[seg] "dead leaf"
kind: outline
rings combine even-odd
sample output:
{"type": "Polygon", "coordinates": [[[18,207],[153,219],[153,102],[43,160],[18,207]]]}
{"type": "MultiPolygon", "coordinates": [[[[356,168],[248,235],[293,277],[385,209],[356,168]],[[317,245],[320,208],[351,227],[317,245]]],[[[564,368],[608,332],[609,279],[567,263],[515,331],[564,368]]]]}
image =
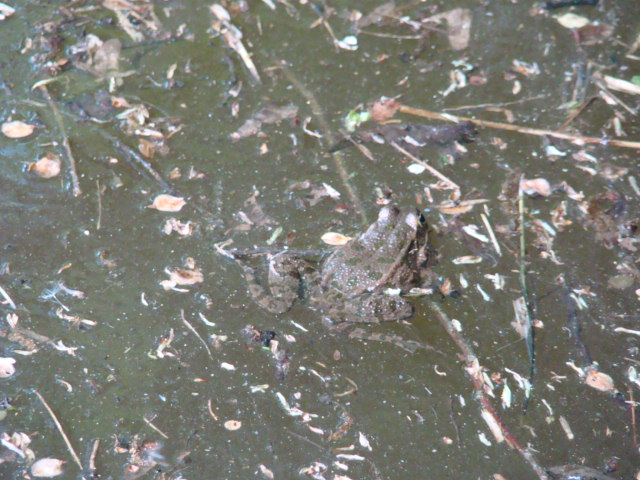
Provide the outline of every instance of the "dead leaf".
{"type": "Polygon", "coordinates": [[[0,378],[7,378],[15,374],[16,369],[15,368],[16,359],[9,357],[0,357],[0,378]]]}
{"type": "Polygon", "coordinates": [[[175,232],[184,237],[190,236],[193,232],[195,224],[193,222],[189,221],[185,223],[180,221],[174,217],[170,217],[172,218],[167,219],[163,227],[163,232],[168,235],[175,232]]]}
{"type": "Polygon", "coordinates": [[[349,242],[353,238],[336,232],[327,232],[321,236],[321,240],[325,243],[329,245],[335,246],[339,246],[344,245],[349,242]]]}
{"type": "Polygon", "coordinates": [[[481,263],[483,259],[481,258],[483,257],[468,255],[467,256],[463,256],[459,257],[453,259],[452,262],[457,265],[470,264],[474,264],[481,263]]]}
{"type": "Polygon", "coordinates": [[[148,206],[148,208],[156,209],[160,211],[167,212],[179,212],[186,203],[183,197],[176,197],[171,195],[165,194],[161,194],[156,197],[151,205],[148,206]]]}
{"type": "Polygon", "coordinates": [[[525,179],[523,178],[520,184],[521,190],[526,194],[531,196],[535,195],[539,195],[545,197],[551,195],[551,187],[549,183],[546,179],[541,178],[531,179],[525,179]]]}
{"type": "Polygon", "coordinates": [[[235,431],[240,429],[242,425],[241,421],[235,420],[229,420],[224,423],[224,427],[228,430],[231,431],[235,431]]]}
{"type": "Polygon", "coordinates": [[[197,267],[193,269],[179,268],[171,269],[165,269],[165,273],[169,275],[171,281],[176,285],[192,285],[198,283],[202,283],[204,279],[203,275],[197,267]]]}
{"type": "Polygon", "coordinates": [[[562,27],[569,29],[576,29],[584,27],[590,23],[589,19],[585,17],[570,12],[560,15],[554,17],[562,27]]]}
{"type": "Polygon", "coordinates": [[[587,385],[597,390],[614,394],[617,392],[614,385],[613,379],[608,375],[604,373],[598,371],[590,367],[584,380],[587,385]]]}
{"type": "Polygon", "coordinates": [[[1,128],[4,135],[10,138],[23,138],[28,136],[32,134],[36,126],[25,123],[21,121],[11,121],[3,123],[1,128]]]}
{"type": "Polygon", "coordinates": [[[31,473],[34,477],[49,478],[55,477],[63,473],[63,466],[66,462],[58,459],[52,458],[43,458],[36,461],[31,467],[31,473]]]}
{"type": "Polygon", "coordinates": [[[52,153],[48,153],[36,162],[29,163],[28,167],[28,171],[32,171],[43,178],[52,178],[58,175],[61,170],[61,162],[60,157],[52,153]]]}
{"type": "Polygon", "coordinates": [[[400,107],[400,103],[394,99],[385,97],[381,97],[381,98],[377,100],[370,106],[369,110],[372,120],[378,123],[382,123],[388,120],[394,116],[400,107]]]}
{"type": "Polygon", "coordinates": [[[609,89],[629,94],[640,95],[640,85],[621,79],[606,75],[603,77],[606,85],[609,89]]]}

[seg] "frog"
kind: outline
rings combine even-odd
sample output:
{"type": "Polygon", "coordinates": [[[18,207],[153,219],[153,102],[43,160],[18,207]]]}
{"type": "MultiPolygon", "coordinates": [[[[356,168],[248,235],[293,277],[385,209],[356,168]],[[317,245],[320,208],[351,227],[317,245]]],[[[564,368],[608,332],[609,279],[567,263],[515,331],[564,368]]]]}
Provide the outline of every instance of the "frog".
{"type": "Polygon", "coordinates": [[[287,312],[299,299],[305,299],[311,307],[322,314],[326,326],[347,333],[352,337],[395,343],[406,350],[413,352],[424,345],[394,335],[370,334],[358,325],[407,320],[414,314],[414,307],[408,299],[400,295],[412,287],[424,286],[434,280],[431,264],[433,250],[429,241],[429,227],[420,212],[415,208],[401,209],[391,204],[381,208],[374,223],[342,245],[336,246],[322,261],[311,261],[306,255],[285,250],[269,256],[267,279],[266,284],[260,281],[258,271],[246,261],[242,255],[234,254],[234,258],[243,271],[251,295],[257,304],[271,313],[280,314],[287,312]]]}

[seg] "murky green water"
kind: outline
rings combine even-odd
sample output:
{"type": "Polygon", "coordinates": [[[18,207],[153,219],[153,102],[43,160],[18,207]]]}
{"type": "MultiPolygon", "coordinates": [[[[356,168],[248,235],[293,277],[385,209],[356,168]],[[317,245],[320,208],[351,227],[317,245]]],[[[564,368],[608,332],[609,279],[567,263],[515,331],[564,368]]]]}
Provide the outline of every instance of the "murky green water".
{"type": "MultiPolygon", "coordinates": [[[[399,96],[403,104],[435,111],[457,106],[510,102],[540,95],[545,97],[508,106],[518,123],[555,130],[567,117],[557,106],[571,99],[571,70],[587,58],[607,68],[606,74],[627,79],[637,73],[637,61],[623,57],[637,30],[638,4],[630,1],[574,11],[613,26],[613,38],[579,52],[571,32],[545,16],[531,16],[529,2],[454,2],[472,11],[472,43],[460,53],[451,50],[444,35],[433,34],[415,59],[416,41],[360,34],[358,51],[336,50],[325,27],[309,28],[319,17],[313,8],[299,1],[269,9],[268,2],[248,2],[249,11],[232,17],[264,81],[255,84],[235,53],[208,32],[213,16],[203,2],[177,1],[154,4],[165,33],[174,34],[184,24],[184,35],[175,39],[149,38],[135,44],[119,25],[113,13],[97,3],[75,3],[76,16],[64,17],[61,3],[16,2],[14,16],[0,23],[2,123],[15,118],[37,126],[35,134],[23,139],[0,138],[2,224],[0,228],[0,283],[18,307],[0,306],[2,317],[16,312],[20,327],[52,339],[30,355],[22,355],[27,348],[7,338],[0,339],[0,356],[17,358],[17,374],[0,384],[14,409],[0,423],[2,432],[22,431],[31,435],[36,456],[68,460],[63,478],[81,477],[51,419],[33,391],[38,390],[53,408],[85,466],[96,438],[100,440],[95,472],[102,478],[122,478],[128,455],[114,452],[115,441],[130,442],[134,437],[161,442],[164,461],[146,475],[150,478],[220,479],[259,478],[262,464],[278,478],[305,478],[299,471],[319,461],[329,467],[324,478],[494,478],[537,478],[527,463],[504,443],[497,444],[482,418],[458,351],[423,300],[411,324],[373,327],[435,345],[441,353],[419,352],[411,356],[393,345],[366,343],[332,334],[321,326],[319,315],[299,304],[282,316],[264,312],[251,300],[238,266],[215,251],[214,244],[232,238],[234,248],[263,247],[279,225],[295,249],[323,249],[319,236],[330,230],[352,235],[364,226],[356,211],[337,212],[353,205],[324,140],[305,134],[301,126],[309,116],[308,130],[323,131],[308,99],[280,70],[279,61],[287,61],[291,74],[316,98],[335,137],[348,110],[383,96],[399,96]],[[123,41],[120,71],[133,71],[112,94],[148,107],[151,122],[183,126],[167,143],[167,155],[156,154],[150,163],[166,180],[177,167],[183,176],[168,181],[188,203],[178,214],[147,209],[157,194],[168,193],[157,181],[141,175],[107,134],[136,149],[138,137],[125,134],[109,111],[101,124],[80,116],[78,107],[107,84],[72,66],[48,87],[61,113],[78,166],[82,196],[72,196],[60,131],[44,96],[30,87],[49,76],[39,66],[46,50],[39,39],[54,37],[37,26],[69,19],[56,32],[64,46],[50,60],[60,59],[86,33],[123,41]],[[232,142],[229,136],[257,111],[272,101],[299,106],[297,120],[262,126],[264,134],[232,142]],[[285,379],[277,379],[271,354],[241,332],[248,325],[277,332],[281,347],[289,351],[290,369],[285,379]],[[180,267],[188,256],[194,259],[205,281],[182,292],[162,290],[165,269],[180,267]],[[453,61],[461,59],[477,67],[488,82],[480,86],[467,86],[443,98],[453,61]],[[254,189],[260,191],[257,201],[274,224],[231,232],[254,189]],[[83,299],[58,294],[67,314],[97,323],[79,328],[55,314],[61,305],[39,297],[59,281],[86,294],[83,299]],[[24,167],[51,150],[63,158],[62,175],[45,181],[24,167]],[[306,193],[290,187],[306,179],[316,185],[326,182],[342,194],[309,207],[306,193]],[[189,238],[163,234],[162,225],[169,216],[199,224],[189,238]],[[511,74],[513,59],[538,64],[539,75],[511,74]],[[313,416],[304,419],[288,415],[276,394],[313,416]],[[163,359],[157,356],[158,344],[172,330],[175,336],[163,359]],[[181,319],[181,313],[211,348],[211,355],[181,319]],[[58,341],[77,349],[74,356],[52,347],[58,341]],[[228,419],[243,422],[237,431],[224,428],[228,419]],[[173,87],[167,83],[167,69],[176,64],[173,87]],[[371,451],[360,444],[360,434],[370,441],[371,451]],[[228,337],[216,347],[211,335],[228,337]],[[353,423],[342,431],[346,414],[353,423]],[[515,79],[523,90],[513,94],[515,79]],[[190,179],[190,168],[202,176],[190,179]]],[[[621,459],[613,478],[632,478],[638,464],[630,410],[606,394],[586,386],[567,362],[588,367],[570,333],[561,274],[572,288],[590,288],[586,309],[578,311],[584,344],[626,399],[636,387],[627,378],[627,369],[638,361],[638,341],[631,335],[612,331],[618,326],[634,329],[638,321],[636,285],[620,291],[606,287],[618,264],[637,262],[637,253],[618,246],[607,250],[582,223],[579,203],[559,191],[547,198],[527,199],[528,221],[538,218],[550,223],[550,211],[565,200],[573,224],[557,235],[554,248],[562,265],[543,258],[528,230],[529,284],[544,326],[536,335],[538,372],[527,414],[522,416],[523,394],[505,368],[528,375],[527,348],[511,327],[514,300],[521,295],[518,274],[518,236],[498,234],[504,256],[475,265],[453,265],[452,258],[478,253],[449,233],[436,239],[443,257],[436,271],[463,294],[441,302],[447,314],[463,323],[463,334],[488,372],[508,379],[515,401],[509,410],[492,401],[515,437],[534,452],[541,465],[583,464],[600,470],[613,456],[621,459]],[[506,287],[497,292],[485,274],[505,275],[506,287]],[[565,417],[576,438],[569,440],[558,422],[565,417]],[[471,286],[460,288],[460,274],[471,286]],[[491,298],[484,300],[476,284],[491,298]]],[[[570,156],[550,160],[540,137],[485,129],[455,166],[443,165],[432,150],[424,157],[468,193],[484,198],[493,227],[515,224],[497,198],[510,169],[557,184],[564,181],[588,198],[612,189],[625,196],[629,219],[638,218],[637,195],[627,180],[637,173],[637,151],[603,146],[587,148],[598,162],[585,165],[600,171],[607,162],[630,170],[615,180],[583,171],[570,156]]],[[[387,145],[368,145],[380,163],[372,163],[355,149],[344,150],[344,165],[367,219],[376,218],[376,189],[391,189],[396,203],[410,206],[419,198],[430,222],[441,230],[446,219],[422,193],[436,179],[407,172],[402,156],[387,145]]],[[[615,109],[598,100],[570,125],[585,134],[614,136],[610,123],[615,109]]],[[[328,21],[339,40],[350,33],[349,11],[367,12],[382,2],[341,2],[328,4],[337,11],[328,21]]],[[[504,113],[469,109],[451,113],[505,122],[504,113]]],[[[638,140],[638,121],[618,106],[628,138],[638,140]]],[[[22,463],[0,464],[1,478],[20,478],[22,463]]],[[[412,35],[409,29],[373,25],[365,30],[397,35],[412,35]]],[[[482,204],[460,218],[463,223],[481,225],[482,204]]],[[[553,140],[558,149],[575,154],[581,147],[553,140]]],[[[633,108],[638,96],[618,94],[633,108]]],[[[453,8],[451,2],[437,2],[438,12],[453,8]]],[[[449,194],[431,188],[437,203],[449,194]]]]}

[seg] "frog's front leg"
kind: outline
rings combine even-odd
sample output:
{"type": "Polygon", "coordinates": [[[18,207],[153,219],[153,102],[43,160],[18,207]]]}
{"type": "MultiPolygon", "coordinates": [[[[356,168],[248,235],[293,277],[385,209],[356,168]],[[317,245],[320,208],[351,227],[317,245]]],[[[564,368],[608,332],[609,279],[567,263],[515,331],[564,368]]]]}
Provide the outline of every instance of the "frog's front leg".
{"type": "Polygon", "coordinates": [[[259,280],[256,268],[246,263],[246,261],[237,257],[234,259],[242,269],[251,295],[256,303],[269,312],[280,314],[289,310],[300,295],[302,278],[309,264],[302,259],[285,253],[270,256],[267,277],[267,286],[259,280]]]}

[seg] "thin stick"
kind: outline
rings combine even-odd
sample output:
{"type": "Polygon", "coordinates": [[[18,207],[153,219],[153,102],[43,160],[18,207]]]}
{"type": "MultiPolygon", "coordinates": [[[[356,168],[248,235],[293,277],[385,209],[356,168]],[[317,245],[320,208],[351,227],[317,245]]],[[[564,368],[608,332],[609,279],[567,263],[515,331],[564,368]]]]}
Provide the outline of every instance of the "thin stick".
{"type": "Polygon", "coordinates": [[[97,191],[98,203],[98,215],[96,223],[96,230],[100,230],[101,226],[102,210],[102,193],[99,180],[96,180],[97,191]]]}
{"type": "MultiPolygon", "coordinates": [[[[520,282],[522,293],[526,307],[526,341],[530,364],[530,381],[532,382],[535,372],[535,342],[532,321],[532,306],[530,300],[526,277],[526,260],[525,262],[526,251],[524,209],[524,192],[519,187],[519,212],[520,244],[519,261],[520,265],[519,272],[520,282]]],[[[528,396],[525,400],[525,410],[528,402],[528,396]]]]}
{"type": "MultiPolygon", "coordinates": [[[[306,99],[311,108],[311,110],[319,125],[324,137],[329,145],[335,144],[335,138],[324,115],[323,109],[318,102],[314,94],[305,87],[296,77],[291,71],[284,60],[280,62],[280,68],[287,78],[304,98],[306,99]]],[[[368,221],[364,210],[362,204],[349,179],[349,173],[344,164],[342,152],[335,152],[332,156],[337,171],[350,199],[360,216],[363,225],[367,225],[368,221]]]]}
{"type": "Polygon", "coordinates": [[[501,249],[487,216],[483,213],[481,213],[481,217],[486,228],[489,234],[489,236],[494,248],[499,256],[502,256],[501,249]]]}
{"type": "Polygon", "coordinates": [[[17,308],[15,304],[6,291],[0,285],[0,294],[5,300],[14,311],[17,308]]]}
{"type": "Polygon", "coordinates": [[[540,480],[550,480],[545,470],[538,462],[533,454],[522,446],[515,436],[511,433],[506,425],[491,404],[484,391],[484,381],[480,372],[479,366],[479,362],[472,349],[453,325],[438,303],[434,301],[429,301],[429,307],[435,311],[441,323],[449,335],[460,350],[464,358],[466,365],[466,369],[473,383],[474,389],[476,393],[476,398],[499,427],[508,444],[515,449],[530,466],[537,475],[540,480]],[[478,372],[476,375],[471,372],[478,372]]]}
{"type": "Polygon", "coordinates": [[[630,386],[628,390],[630,400],[629,402],[631,409],[632,431],[633,444],[635,448],[638,446],[637,439],[636,418],[635,415],[635,408],[636,404],[633,398],[633,392],[630,386]]]}
{"type": "Polygon", "coordinates": [[[94,442],[92,451],[89,460],[89,472],[93,474],[96,470],[95,460],[97,455],[98,450],[100,443],[100,439],[95,439],[94,442]]]}
{"type": "Polygon", "coordinates": [[[212,407],[212,403],[211,399],[208,399],[207,406],[209,412],[212,418],[216,421],[218,421],[218,417],[217,416],[213,411],[212,407]]]}
{"type": "Polygon", "coordinates": [[[170,438],[168,436],[168,435],[163,432],[157,427],[148,419],[144,416],[143,415],[143,420],[154,430],[157,432],[166,439],[170,438]]]}
{"type": "Polygon", "coordinates": [[[508,102],[496,103],[489,103],[469,105],[463,105],[461,106],[444,108],[443,111],[447,112],[450,111],[455,111],[476,109],[493,108],[502,108],[508,106],[525,103],[531,101],[537,100],[548,96],[548,94],[542,94],[531,97],[525,98],[518,100],[508,102]]]}
{"type": "Polygon", "coordinates": [[[412,160],[414,162],[419,164],[429,171],[433,175],[450,186],[451,189],[458,191],[460,191],[460,187],[454,182],[427,163],[413,155],[405,149],[393,141],[389,144],[395,149],[412,160]]]}
{"type": "Polygon", "coordinates": [[[181,309],[181,317],[183,322],[202,343],[207,351],[210,358],[212,358],[212,354],[210,349],[206,342],[205,341],[190,323],[186,320],[185,316],[184,311],[185,310],[181,309]]]}
{"type": "Polygon", "coordinates": [[[79,178],[77,172],[75,159],[73,155],[62,117],[45,84],[39,84],[37,88],[41,89],[52,111],[62,137],[62,142],[66,152],[73,188],[73,196],[80,196],[82,193],[79,183],[79,178]]]}
{"type": "Polygon", "coordinates": [[[73,459],[80,469],[81,471],[83,468],[79,458],[74,449],[68,437],[65,433],[62,427],[55,414],[50,407],[41,394],[35,389],[34,392],[46,409],[53,420],[67,447],[73,459]]]}
{"type": "Polygon", "coordinates": [[[399,107],[400,112],[424,118],[455,122],[469,121],[481,127],[512,131],[525,134],[541,136],[550,136],[556,138],[564,139],[583,144],[597,144],[610,145],[625,148],[640,149],[640,142],[606,138],[577,135],[554,131],[527,127],[512,124],[482,120],[469,117],[465,117],[438,113],[403,105],[399,107]]]}

